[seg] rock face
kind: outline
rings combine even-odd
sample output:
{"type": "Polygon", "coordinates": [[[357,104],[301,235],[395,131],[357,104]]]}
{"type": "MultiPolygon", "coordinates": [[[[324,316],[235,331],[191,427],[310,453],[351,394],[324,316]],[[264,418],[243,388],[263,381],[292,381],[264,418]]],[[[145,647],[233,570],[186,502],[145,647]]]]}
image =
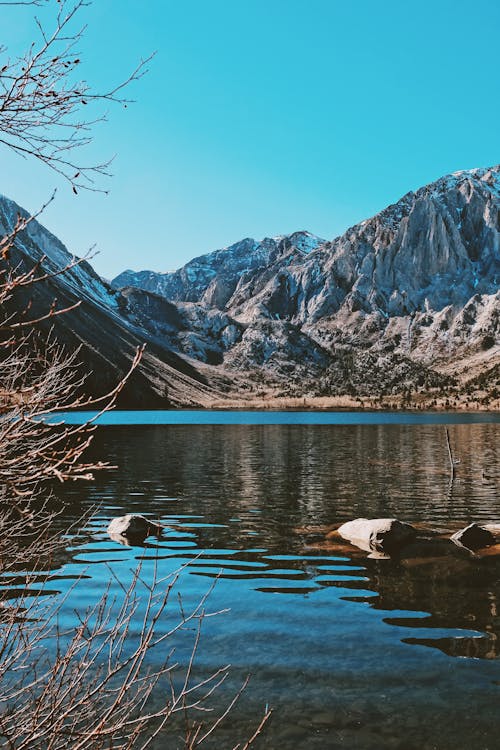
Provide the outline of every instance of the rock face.
{"type": "Polygon", "coordinates": [[[135,514],[126,514],[126,515],[112,519],[107,528],[108,534],[112,537],[116,536],[145,538],[148,536],[161,534],[163,527],[158,524],[153,523],[143,516],[135,514]]]}
{"type": "Polygon", "coordinates": [[[170,273],[159,273],[151,271],[124,271],[112,281],[112,286],[118,289],[131,286],[140,288],[167,298],[173,301],[195,302],[218,308],[224,309],[242,279],[251,277],[253,272],[273,265],[279,260],[285,264],[301,260],[324,241],[308,232],[295,232],[294,234],[275,238],[266,238],[259,242],[252,238],[247,238],[228,247],[197,257],[178,270],[170,273]]]}
{"type": "MultiPolygon", "coordinates": [[[[500,166],[454,173],[403,197],[400,201],[328,243],[304,232],[258,242],[250,239],[196,259],[174,273],[124,272],[112,282],[117,288],[126,284],[167,298],[176,304],[182,324],[178,332],[165,334],[175,350],[202,362],[219,365],[227,372],[247,373],[251,379],[281,384],[283,393],[320,395],[390,393],[422,389],[452,387],[461,363],[473,358],[478,364],[477,373],[493,387],[500,385],[500,166]]],[[[130,298],[130,313],[142,316],[150,303],[130,298]]],[[[153,312],[148,321],[161,336],[164,314],[153,312]]]]}
{"type": "Polygon", "coordinates": [[[451,539],[454,543],[465,547],[473,551],[479,549],[490,546],[495,544],[495,537],[488,528],[480,526],[476,523],[473,523],[454,534],[451,539]]]}
{"type": "MultiPolygon", "coordinates": [[[[56,339],[71,350],[82,344],[83,370],[92,373],[86,382],[90,393],[98,394],[114,387],[126,370],[138,344],[148,343],[143,362],[120,397],[123,407],[154,408],[210,404],[213,399],[246,395],[307,396],[400,397],[403,404],[409,395],[430,394],[443,400],[451,394],[472,394],[486,404],[500,396],[500,166],[454,173],[418,190],[329,242],[304,231],[258,241],[248,238],[226,248],[196,258],[175,272],[161,274],[150,271],[124,272],[113,281],[113,289],[85,263],[47,281],[14,302],[22,310],[29,303],[33,312],[46,312],[56,297],[60,308],[81,302],[80,308],[46,322],[46,330],[54,324],[56,339]]],[[[47,271],[62,268],[72,259],[68,250],[35,220],[17,239],[13,260],[31,268],[43,256],[47,271]]],[[[21,208],[0,196],[0,236],[11,229],[21,208]]]]}
{"type": "MultiPolygon", "coordinates": [[[[46,314],[57,299],[56,310],[80,304],[76,308],[62,315],[51,318],[38,326],[45,336],[52,329],[58,342],[71,351],[81,347],[82,373],[89,373],[84,386],[88,394],[102,395],[115,387],[129,367],[137,347],[147,342],[147,347],[140,366],[134,373],[119,397],[119,404],[124,407],[143,408],[159,408],[179,404],[201,405],[210,390],[203,375],[169,346],[167,337],[153,335],[127,312],[128,300],[99,277],[88,263],[84,261],[64,272],[40,283],[19,290],[8,303],[12,311],[29,309],[33,319],[46,314]]],[[[17,237],[11,252],[10,265],[27,271],[37,264],[48,273],[62,270],[75,260],[65,246],[37,221],[32,221],[17,237]]],[[[0,237],[12,231],[18,215],[27,216],[27,212],[5,197],[0,196],[0,237]]],[[[162,307],[153,312],[164,320],[168,317],[168,303],[161,299],[162,307]]],[[[4,269],[4,263],[0,258],[0,270],[4,269]]]]}
{"type": "Polygon", "coordinates": [[[372,519],[360,518],[346,523],[339,527],[338,535],[364,550],[389,553],[394,552],[414,539],[417,531],[410,525],[393,518],[372,519]]]}

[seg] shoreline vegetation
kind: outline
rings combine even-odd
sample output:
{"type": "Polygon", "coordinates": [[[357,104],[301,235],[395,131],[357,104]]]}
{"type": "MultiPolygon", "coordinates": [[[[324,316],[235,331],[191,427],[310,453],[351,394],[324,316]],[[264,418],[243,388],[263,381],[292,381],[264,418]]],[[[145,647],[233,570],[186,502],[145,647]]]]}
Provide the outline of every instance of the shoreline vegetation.
{"type": "Polygon", "coordinates": [[[471,402],[466,399],[446,399],[440,400],[420,398],[409,401],[396,397],[381,399],[367,397],[359,398],[334,396],[336,397],[272,397],[268,398],[215,400],[211,403],[203,406],[204,409],[221,410],[237,410],[254,411],[265,410],[288,411],[300,410],[309,411],[415,411],[457,412],[493,412],[500,411],[500,399],[493,400],[489,403],[471,402]]]}
{"type": "MultiPolygon", "coordinates": [[[[421,412],[474,414],[475,413],[500,413],[500,398],[489,401],[480,401],[463,398],[443,398],[437,399],[420,395],[409,400],[396,396],[382,398],[378,397],[326,396],[287,397],[281,396],[263,396],[251,398],[241,398],[233,397],[208,399],[202,403],[175,405],[167,405],[163,408],[157,406],[151,407],[135,407],[119,402],[113,411],[148,412],[166,411],[185,412],[207,411],[230,412],[258,412],[263,411],[286,412],[421,412]]],[[[76,412],[89,410],[83,407],[71,410],[76,412]]]]}
{"type": "Polygon", "coordinates": [[[307,396],[299,397],[266,395],[256,396],[252,398],[242,398],[232,397],[211,399],[202,405],[202,409],[225,410],[282,410],[341,411],[345,410],[354,411],[400,411],[478,412],[500,411],[500,398],[472,398],[465,396],[437,396],[433,394],[418,393],[407,395],[396,394],[389,396],[307,396]]]}
{"type": "MultiPolygon", "coordinates": [[[[130,407],[125,404],[119,405],[112,412],[257,412],[307,412],[330,413],[343,412],[354,413],[372,412],[389,413],[425,412],[440,414],[483,414],[500,413],[500,404],[496,401],[490,404],[476,404],[472,406],[468,403],[449,406],[442,404],[430,406],[428,402],[414,403],[398,403],[394,400],[381,404],[370,398],[364,399],[362,405],[358,400],[347,398],[337,397],[282,398],[244,400],[231,399],[227,401],[221,400],[195,405],[169,406],[163,409],[156,407],[150,408],[130,407]]],[[[81,408],[71,409],[73,413],[83,412],[88,413],[89,409],[81,408]]],[[[67,414],[66,410],[62,409],[60,413],[67,414]]],[[[55,417],[60,412],[54,412],[55,417]]]]}

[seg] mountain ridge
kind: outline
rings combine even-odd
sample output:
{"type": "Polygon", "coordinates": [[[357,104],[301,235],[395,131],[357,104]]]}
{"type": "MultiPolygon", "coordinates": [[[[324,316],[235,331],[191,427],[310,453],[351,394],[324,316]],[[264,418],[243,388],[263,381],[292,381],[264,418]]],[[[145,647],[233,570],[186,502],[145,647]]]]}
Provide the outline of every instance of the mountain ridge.
{"type": "Polygon", "coordinates": [[[136,286],[146,291],[152,291],[174,301],[201,302],[223,306],[238,283],[241,276],[248,272],[267,265],[280,255],[286,255],[292,252],[299,256],[305,255],[324,241],[306,231],[274,237],[267,237],[260,241],[248,237],[229,246],[194,258],[177,270],[170,272],[157,272],[148,270],[136,272],[128,270],[121,273],[111,281],[112,286],[119,289],[128,286],[136,286]]]}
{"type": "MultiPolygon", "coordinates": [[[[500,200],[500,165],[493,167],[462,171],[444,177],[413,192],[406,193],[397,203],[392,204],[373,216],[348,229],[345,233],[330,241],[315,238],[316,242],[308,255],[304,267],[311,266],[316,259],[322,261],[336,249],[340,243],[356,240],[365,244],[372,245],[375,251],[390,243],[396,232],[415,210],[415,204],[419,205],[426,200],[435,204],[447,191],[460,191],[464,186],[467,190],[468,181],[472,178],[500,200]]],[[[180,289],[169,297],[164,288],[154,288],[154,272],[125,272],[111,281],[115,288],[121,286],[136,286],[147,291],[153,291],[176,301],[200,302],[219,307],[234,307],[230,297],[222,304],[214,305],[214,300],[203,298],[203,294],[193,295],[192,290],[187,294],[182,294],[180,289]],[[142,273],[147,273],[151,276],[148,285],[142,285],[137,275],[142,273]],[[137,278],[127,278],[127,274],[133,274],[137,278]]],[[[264,245],[270,241],[266,237],[260,244],[249,238],[222,250],[197,257],[176,271],[159,274],[164,281],[176,275],[187,274],[194,264],[205,264],[206,260],[216,256],[229,258],[230,265],[233,249],[249,243],[264,245]]],[[[472,240],[470,235],[474,228],[474,217],[466,216],[472,226],[463,228],[461,239],[452,231],[454,241],[465,240],[464,247],[471,246],[472,240]]],[[[434,258],[430,258],[423,247],[422,264],[430,260],[428,272],[434,275],[440,272],[439,254],[434,253],[434,258]]],[[[254,263],[249,270],[270,265],[270,261],[278,258],[269,254],[264,263],[254,263]]],[[[500,279],[500,267],[498,259],[498,235],[495,241],[496,261],[496,274],[500,279]]],[[[298,234],[310,234],[305,232],[286,235],[279,239],[286,241],[298,234]]],[[[455,211],[463,210],[465,206],[456,204],[455,211]]],[[[296,256],[288,259],[286,265],[296,260],[296,256]]],[[[461,222],[457,222],[456,230],[462,229],[461,222]]],[[[483,245],[487,238],[480,238],[483,245]]],[[[437,223],[443,217],[436,216],[437,223]]],[[[465,261],[464,254],[459,260],[465,261]]],[[[436,231],[444,228],[437,226],[436,231]]],[[[489,197],[483,194],[483,199],[489,197]]],[[[498,217],[498,205],[496,211],[498,217]]]]}
{"type": "MultiPolygon", "coordinates": [[[[95,396],[102,395],[114,388],[128,370],[137,348],[146,343],[147,347],[139,366],[132,374],[125,388],[119,396],[118,405],[128,408],[157,408],[188,404],[201,405],[214,390],[207,386],[205,377],[191,363],[123,315],[124,301],[122,295],[101,279],[88,262],[72,255],[60,240],[36,220],[31,220],[26,227],[16,234],[8,263],[2,261],[2,270],[15,269],[15,273],[30,271],[35,267],[50,276],[45,281],[15,290],[10,304],[12,312],[28,310],[32,320],[45,315],[55,303],[59,310],[79,304],[76,308],[36,324],[35,328],[46,340],[50,336],[69,351],[80,349],[81,371],[85,378],[85,393],[95,396]],[[50,277],[51,273],[59,272],[66,268],[64,272],[50,277]]],[[[0,236],[10,234],[15,226],[18,216],[28,218],[30,214],[12,200],[0,195],[0,236]]]]}
{"type": "MultiPolygon", "coordinates": [[[[129,391],[132,405],[223,405],[239,397],[292,398],[315,397],[392,400],[397,407],[412,395],[416,403],[445,404],[455,397],[477,405],[497,403],[500,392],[500,166],[455,172],[405,195],[398,201],[328,242],[304,230],[259,241],[249,238],[198,257],[173,272],[123,272],[108,285],[85,260],[50,283],[37,304],[50,306],[51,295],[67,300],[83,299],[81,308],[56,321],[62,340],[70,345],[83,343],[92,369],[106,371],[106,384],[121,373],[135,343],[147,342],[147,356],[129,391]]],[[[48,268],[64,266],[72,256],[55,236],[35,221],[15,240],[20,257],[33,263],[45,254],[48,268]]],[[[0,197],[0,230],[5,232],[19,209],[12,201],[0,197]]]]}
{"type": "MultiPolygon", "coordinates": [[[[403,378],[400,390],[417,386],[420,380],[452,382],[454,368],[478,351],[485,362],[498,356],[500,253],[500,166],[456,172],[405,195],[399,200],[330,241],[320,241],[305,255],[296,253],[291,242],[261,263],[238,274],[218,297],[207,294],[209,285],[222,287],[228,278],[224,266],[197,295],[178,293],[175,301],[185,330],[172,339],[172,346],[198,361],[215,362],[230,371],[252,373],[255,378],[280,382],[284,391],[319,390],[313,381],[329,372],[323,390],[360,389],[360,377],[336,372],[349,350],[362,373],[370,367],[381,370],[381,390],[397,389],[391,378],[384,377],[382,371],[398,367],[397,358],[407,358],[417,371],[414,378],[403,378]],[[213,326],[228,332],[221,341],[213,326]],[[387,361],[387,352],[391,350],[393,363],[387,361]]],[[[231,267],[231,247],[224,250],[231,267]]],[[[205,255],[195,260],[202,265],[205,255]]]]}

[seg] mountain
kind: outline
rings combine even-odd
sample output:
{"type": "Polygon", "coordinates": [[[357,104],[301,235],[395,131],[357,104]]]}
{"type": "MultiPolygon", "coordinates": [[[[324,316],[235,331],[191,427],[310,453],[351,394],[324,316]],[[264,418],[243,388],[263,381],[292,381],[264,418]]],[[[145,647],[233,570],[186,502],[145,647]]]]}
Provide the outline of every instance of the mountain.
{"type": "Polygon", "coordinates": [[[175,301],[197,302],[209,306],[224,308],[243,278],[251,277],[254,272],[261,268],[270,266],[279,260],[286,264],[299,262],[311,251],[318,247],[323,241],[308,232],[295,232],[294,234],[271,238],[266,238],[259,242],[252,238],[247,238],[230,246],[193,259],[177,271],[166,273],[147,271],[135,272],[128,270],[122,273],[111,282],[113,287],[118,289],[130,286],[149,291],[175,301]]]}
{"type": "MultiPolygon", "coordinates": [[[[77,308],[39,324],[42,335],[47,336],[51,330],[53,338],[71,351],[81,346],[82,371],[88,376],[85,382],[85,392],[95,395],[103,394],[115,387],[129,367],[137,347],[145,342],[147,346],[141,363],[120,395],[120,406],[136,408],[165,407],[182,404],[203,404],[212,391],[208,386],[205,377],[195,367],[169,348],[163,341],[154,338],[126,316],[126,300],[99,277],[85,260],[62,273],[17,291],[11,303],[13,310],[29,309],[29,319],[45,315],[56,300],[56,309],[63,309],[80,302],[77,308]]],[[[36,263],[49,274],[71,266],[74,259],[62,243],[37,221],[32,221],[16,237],[9,261],[12,268],[30,270],[36,263]]],[[[28,216],[27,212],[7,198],[0,196],[0,236],[10,233],[15,225],[18,215],[28,216]]]]}
{"type": "MultiPolygon", "coordinates": [[[[304,231],[258,241],[250,238],[195,259],[175,272],[125,271],[109,285],[84,261],[25,290],[18,290],[13,302],[19,311],[28,307],[32,318],[47,312],[56,299],[58,310],[80,302],[77,308],[39,324],[45,336],[51,327],[55,338],[70,349],[81,346],[82,368],[89,373],[85,388],[95,395],[111,389],[127,370],[137,345],[147,343],[146,354],[121,395],[121,406],[147,408],[236,404],[239,398],[255,403],[255,398],[294,397],[345,397],[374,405],[465,405],[497,408],[500,404],[500,166],[454,173],[403,197],[396,203],[329,242],[304,231]]],[[[9,262],[26,270],[38,264],[49,273],[71,265],[72,257],[64,245],[37,221],[32,221],[18,236],[9,262]]],[[[0,197],[0,236],[11,231],[19,214],[28,215],[9,199],[0,197]]]]}
{"type": "Polygon", "coordinates": [[[211,364],[228,374],[240,374],[281,394],[322,394],[389,395],[411,391],[458,392],[468,388],[482,393],[485,400],[498,388],[500,311],[500,166],[454,173],[407,195],[377,215],[349,229],[344,235],[328,242],[305,232],[258,242],[250,238],[222,250],[197,258],[173,273],[124,272],[111,283],[127,297],[129,314],[151,333],[164,338],[172,348],[198,362],[211,364]],[[169,299],[171,325],[166,327],[159,299],[169,299]]]}

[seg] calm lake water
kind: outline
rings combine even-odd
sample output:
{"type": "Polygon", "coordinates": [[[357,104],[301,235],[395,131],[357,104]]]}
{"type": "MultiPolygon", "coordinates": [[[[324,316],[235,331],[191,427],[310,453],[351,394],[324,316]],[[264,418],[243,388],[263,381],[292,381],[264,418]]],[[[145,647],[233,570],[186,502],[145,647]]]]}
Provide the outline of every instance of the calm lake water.
{"type": "MultiPolygon", "coordinates": [[[[109,425],[98,428],[91,454],[108,460],[119,468],[101,474],[92,484],[63,486],[67,509],[63,523],[77,519],[92,506],[100,506],[81,539],[69,541],[68,552],[54,576],[53,588],[65,592],[76,574],[86,573],[63,607],[69,623],[74,611],[96,603],[113,574],[125,584],[138,560],[143,559],[143,577],[151,576],[156,559],[161,576],[188,562],[179,584],[186,608],[199,600],[219,575],[208,608],[229,610],[205,621],[197,662],[199,676],[231,663],[231,676],[218,692],[215,702],[226,703],[249,673],[252,680],[212,745],[227,749],[251,734],[267,703],[275,710],[256,748],[326,748],[426,750],[468,748],[488,750],[500,747],[500,559],[477,560],[458,548],[424,558],[374,559],[327,545],[321,527],[362,516],[395,516],[410,522],[424,521],[434,528],[454,530],[473,521],[500,520],[500,418],[496,415],[353,414],[233,413],[154,412],[114,413],[106,416],[109,425]],[[150,537],[145,548],[123,546],[106,536],[109,519],[130,512],[143,513],[170,526],[160,541],[150,537]],[[456,479],[451,483],[445,433],[446,421],[457,466],[456,479]]],[[[176,660],[187,659],[191,632],[177,643],[176,660]]],[[[177,748],[177,739],[166,736],[156,747],[177,748]]]]}

